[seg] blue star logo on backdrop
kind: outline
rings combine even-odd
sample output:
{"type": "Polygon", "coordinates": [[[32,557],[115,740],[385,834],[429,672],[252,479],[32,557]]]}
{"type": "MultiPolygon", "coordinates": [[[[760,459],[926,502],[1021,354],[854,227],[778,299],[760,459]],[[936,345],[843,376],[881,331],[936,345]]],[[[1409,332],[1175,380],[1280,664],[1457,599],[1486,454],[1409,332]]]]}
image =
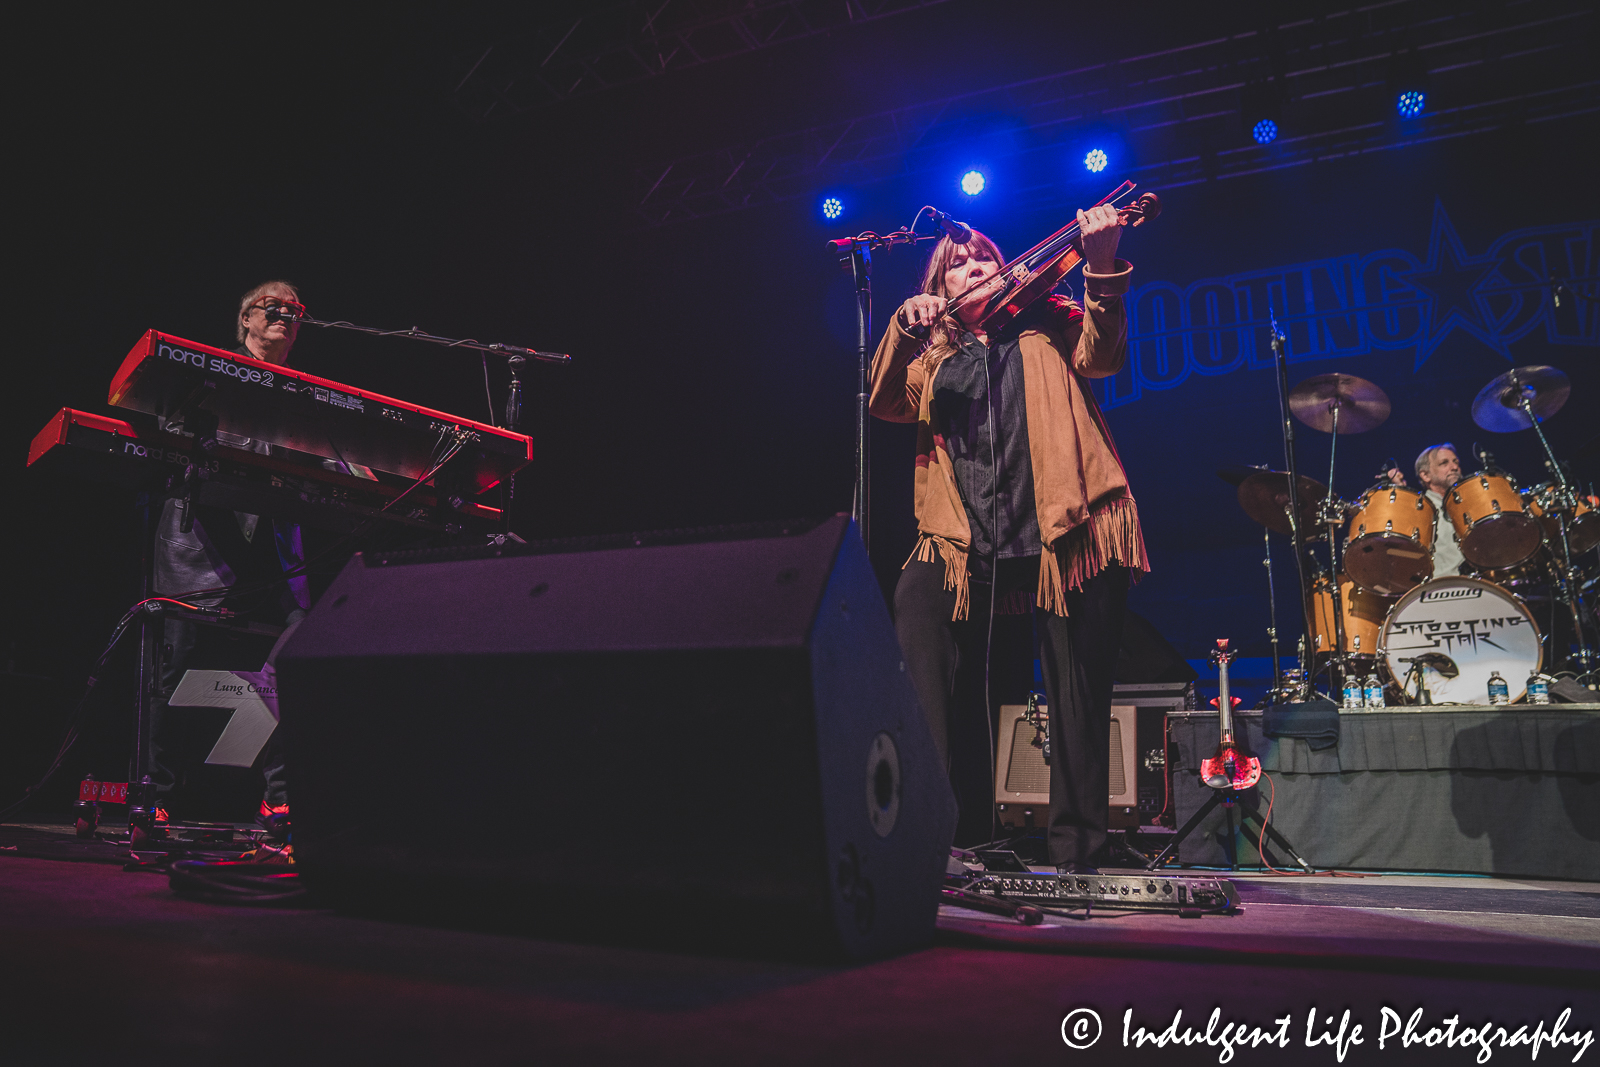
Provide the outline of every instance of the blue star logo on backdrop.
{"type": "Polygon", "coordinates": [[[1468,255],[1441,201],[1436,200],[1427,260],[1418,270],[1395,276],[1409,284],[1426,300],[1426,332],[1417,345],[1414,368],[1418,370],[1453,330],[1460,327],[1510,360],[1506,344],[1488,324],[1483,295],[1485,284],[1496,270],[1500,257],[1495,251],[1477,256],[1468,255]]]}

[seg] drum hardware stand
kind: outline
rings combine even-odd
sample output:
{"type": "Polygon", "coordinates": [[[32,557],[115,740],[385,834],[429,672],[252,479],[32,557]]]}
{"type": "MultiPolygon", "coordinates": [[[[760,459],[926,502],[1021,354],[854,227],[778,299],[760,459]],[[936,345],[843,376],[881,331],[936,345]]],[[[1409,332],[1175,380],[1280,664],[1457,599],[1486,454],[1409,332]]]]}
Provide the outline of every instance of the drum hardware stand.
{"type": "MultiPolygon", "coordinates": [[[[1300,532],[1300,509],[1294,421],[1290,408],[1285,345],[1288,338],[1279,330],[1274,311],[1269,307],[1270,346],[1273,353],[1277,379],[1287,476],[1288,514],[1296,564],[1303,633],[1308,636],[1302,642],[1309,652],[1309,636],[1314,630],[1312,597],[1305,566],[1305,551],[1300,532]]],[[[1310,695],[1313,675],[1307,662],[1302,660],[1302,679],[1296,692],[1292,694],[1295,700],[1304,700],[1310,695]]]]}
{"type": "Polygon", "coordinates": [[[1263,564],[1266,569],[1269,592],[1269,623],[1268,632],[1271,649],[1274,676],[1273,695],[1282,691],[1284,680],[1280,662],[1280,655],[1277,623],[1276,600],[1271,549],[1271,529],[1264,526],[1264,559],[1263,564]]]}
{"type": "Polygon", "coordinates": [[[1529,421],[1546,455],[1546,464],[1556,483],[1558,496],[1555,512],[1561,545],[1560,558],[1555,561],[1555,569],[1561,580],[1562,594],[1572,617],[1578,648],[1566,661],[1577,664],[1582,674],[1593,672],[1600,661],[1589,642],[1576,592],[1581,575],[1572,557],[1567,527],[1567,514],[1576,509],[1576,494],[1542,429],[1541,420],[1532,410],[1530,399],[1531,390],[1519,384],[1514,369],[1510,380],[1517,391],[1518,406],[1529,421]]]}
{"type": "Polygon", "coordinates": [[[1406,661],[1412,664],[1400,684],[1400,694],[1402,698],[1409,700],[1408,689],[1414,677],[1417,682],[1417,704],[1423,706],[1432,706],[1431,692],[1426,685],[1422,672],[1423,664],[1413,658],[1406,661]]]}
{"type": "Polygon", "coordinates": [[[1418,692],[1417,703],[1422,706],[1432,706],[1434,702],[1422,671],[1424,667],[1433,667],[1443,678],[1453,678],[1459,676],[1459,668],[1449,657],[1436,653],[1423,653],[1413,658],[1400,658],[1400,662],[1410,662],[1411,666],[1400,685],[1401,698],[1407,698],[1407,689],[1413,676],[1417,679],[1418,692]]]}
{"type": "Polygon", "coordinates": [[[1342,590],[1339,528],[1346,518],[1346,506],[1335,494],[1338,439],[1341,433],[1363,433],[1379,426],[1390,416],[1391,404],[1383,390],[1369,381],[1340,372],[1309,377],[1288,394],[1288,406],[1292,415],[1314,429],[1331,434],[1328,492],[1316,506],[1315,522],[1326,525],[1329,544],[1330,582],[1328,602],[1333,615],[1333,642],[1326,663],[1331,691],[1336,693],[1353,677],[1352,654],[1346,643],[1349,636],[1344,609],[1346,597],[1342,590]]]}
{"type": "Polygon", "coordinates": [[[1336,647],[1329,659],[1329,694],[1339,692],[1349,668],[1349,654],[1346,650],[1346,634],[1343,615],[1343,596],[1339,579],[1340,565],[1337,536],[1343,517],[1339,512],[1335,488],[1336,458],[1339,427],[1340,403],[1336,400],[1329,403],[1329,409],[1332,419],[1332,441],[1330,456],[1329,490],[1319,507],[1319,520],[1327,524],[1329,537],[1330,589],[1336,647]]]}

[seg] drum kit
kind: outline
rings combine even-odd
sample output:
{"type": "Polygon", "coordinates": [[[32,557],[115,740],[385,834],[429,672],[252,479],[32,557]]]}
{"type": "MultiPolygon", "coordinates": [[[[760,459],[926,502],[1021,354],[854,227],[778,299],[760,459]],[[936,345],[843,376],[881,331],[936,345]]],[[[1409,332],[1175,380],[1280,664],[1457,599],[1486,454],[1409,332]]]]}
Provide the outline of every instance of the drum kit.
{"type": "MultiPolygon", "coordinates": [[[[1384,477],[1349,501],[1333,495],[1339,435],[1367,432],[1385,423],[1392,407],[1381,387],[1348,374],[1324,374],[1304,381],[1287,394],[1288,414],[1307,427],[1333,436],[1327,487],[1300,474],[1292,487],[1287,472],[1249,467],[1224,468],[1218,475],[1237,486],[1238,502],[1248,515],[1266,528],[1269,596],[1272,590],[1271,530],[1298,539],[1307,635],[1302,641],[1302,668],[1287,684],[1281,673],[1274,699],[1300,699],[1310,694],[1310,681],[1325,670],[1336,695],[1347,678],[1380,677],[1392,703],[1489,704],[1492,677],[1506,680],[1512,702],[1520,697],[1527,679],[1544,671],[1547,662],[1587,684],[1597,678],[1591,601],[1600,593],[1600,513],[1579,490],[1556,457],[1540,424],[1560,410],[1571,393],[1567,376],[1551,366],[1511,368],[1484,387],[1471,405],[1477,426],[1499,434],[1534,429],[1545,455],[1548,480],[1522,487],[1484,451],[1477,452],[1479,467],[1435,497],[1384,477]],[[1440,538],[1454,538],[1464,559],[1461,574],[1434,574],[1440,538]],[[1570,619],[1572,652],[1551,642],[1558,613],[1570,619]],[[1549,606],[1543,630],[1529,604],[1549,606]],[[1327,562],[1316,559],[1317,544],[1326,544],[1327,562]]],[[[1276,611],[1269,632],[1277,659],[1276,611]]]]}

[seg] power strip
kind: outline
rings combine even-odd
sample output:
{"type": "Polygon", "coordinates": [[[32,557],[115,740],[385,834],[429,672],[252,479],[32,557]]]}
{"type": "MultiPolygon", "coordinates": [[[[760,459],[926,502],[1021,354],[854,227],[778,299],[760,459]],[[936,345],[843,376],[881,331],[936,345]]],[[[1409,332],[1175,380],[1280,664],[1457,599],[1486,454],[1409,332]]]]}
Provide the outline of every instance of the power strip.
{"type": "Polygon", "coordinates": [[[1231,913],[1240,909],[1240,897],[1231,880],[1210,876],[1102,873],[1097,875],[1005,872],[974,872],[970,880],[950,879],[968,893],[1021,903],[1073,909],[1080,908],[1126,909],[1199,915],[1231,913]]]}

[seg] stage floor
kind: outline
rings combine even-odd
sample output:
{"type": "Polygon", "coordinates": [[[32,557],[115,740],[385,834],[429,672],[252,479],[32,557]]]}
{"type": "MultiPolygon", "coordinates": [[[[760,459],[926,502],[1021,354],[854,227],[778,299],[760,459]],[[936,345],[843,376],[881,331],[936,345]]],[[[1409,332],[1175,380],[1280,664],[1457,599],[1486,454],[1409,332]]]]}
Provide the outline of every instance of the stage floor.
{"type": "MultiPolygon", "coordinates": [[[[1553,1028],[1567,1008],[1562,1035],[1600,1030],[1600,884],[1469,877],[1286,878],[1239,875],[1242,914],[1188,919],[1154,914],[1098,913],[1089,920],[1051,916],[1035,928],[952,907],[942,912],[935,944],[921,952],[870,964],[837,967],[598,946],[353,918],[322,910],[209,905],[176,897],[163,876],[129,871],[83,849],[71,860],[35,858],[43,834],[72,854],[65,828],[44,822],[32,829],[0,827],[0,1042],[10,1062],[54,1063],[102,1053],[135,1063],[225,1057],[228,1062],[847,1063],[1216,1063],[1225,1051],[1213,1045],[1123,1048],[1124,1012],[1130,1037],[1167,1030],[1177,1010],[1202,1038],[1214,1007],[1222,1009],[1211,1038],[1238,1021],[1276,1035],[1289,1017],[1282,1047],[1239,1049],[1235,1062],[1340,1062],[1323,1036],[1363,1026],[1342,1062],[1476,1062],[1477,1048],[1398,1048],[1405,1022],[1420,1007],[1414,1038],[1459,1016],[1458,1027],[1553,1028]],[[1092,1047],[1074,1052],[1062,1040],[1063,1019],[1079,1008],[1094,1012],[1103,1032],[1092,1047]],[[1385,1024],[1402,1031],[1376,1047],[1385,1024]]],[[[1571,1063],[1576,1045],[1543,1045],[1544,1062],[1571,1063]]],[[[1492,1063],[1526,1062],[1528,1047],[1496,1047],[1492,1063]]]]}

